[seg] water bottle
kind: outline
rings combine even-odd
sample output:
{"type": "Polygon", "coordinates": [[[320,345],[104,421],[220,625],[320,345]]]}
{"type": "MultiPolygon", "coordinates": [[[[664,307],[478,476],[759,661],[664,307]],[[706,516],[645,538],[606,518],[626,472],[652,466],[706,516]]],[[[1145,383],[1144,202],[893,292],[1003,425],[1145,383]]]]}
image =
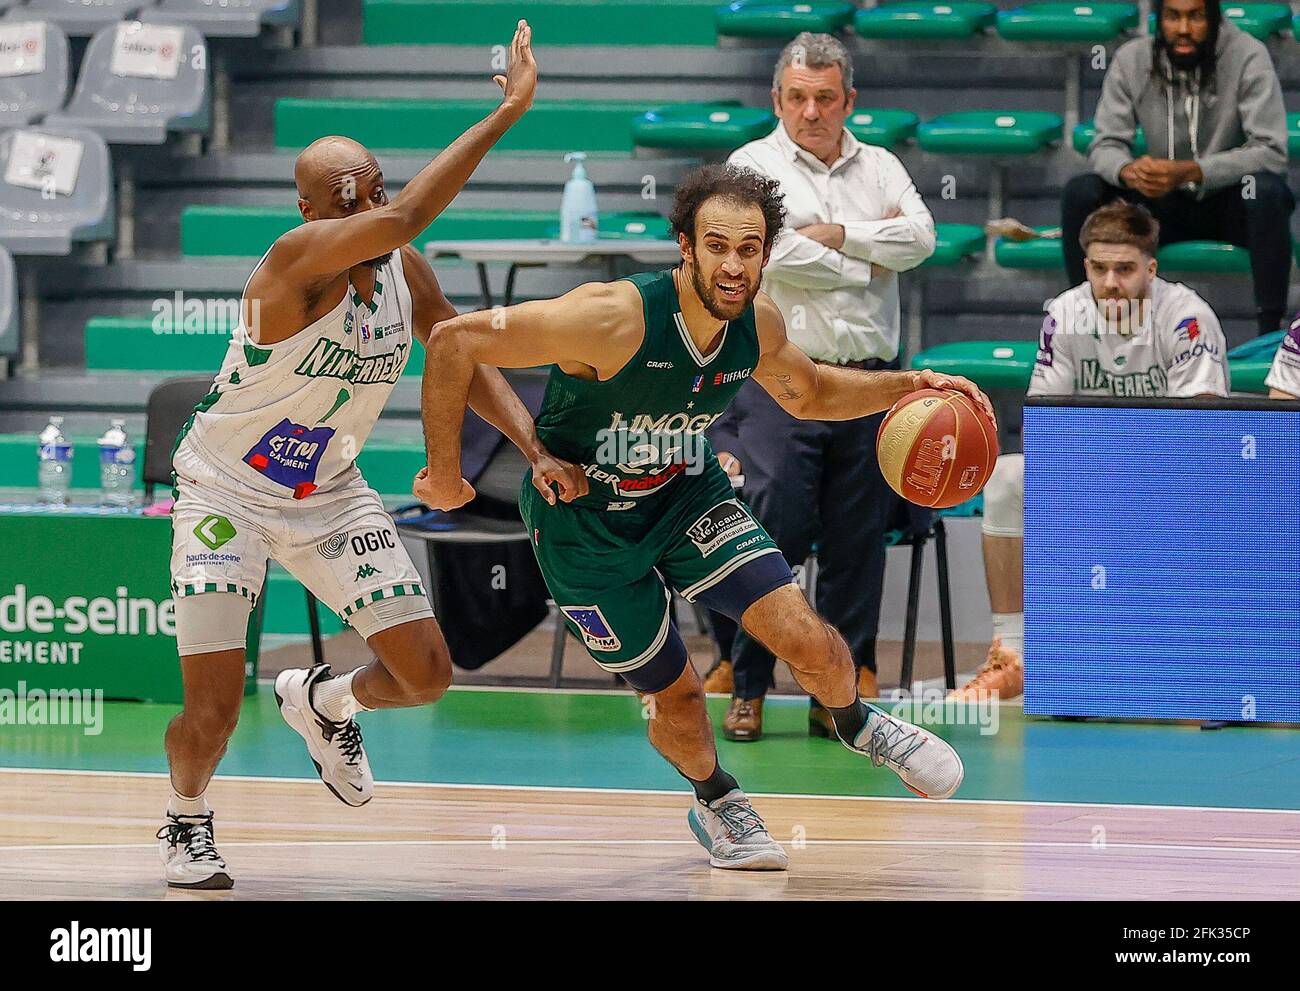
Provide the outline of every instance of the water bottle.
{"type": "Polygon", "coordinates": [[[51,416],[49,423],[39,436],[38,454],[39,458],[38,474],[39,502],[65,506],[69,502],[73,449],[62,433],[63,416],[51,416]]]}
{"type": "Polygon", "coordinates": [[[98,441],[100,457],[101,501],[103,506],[121,508],[129,507],[133,499],[134,465],[135,453],[125,433],[125,419],[113,419],[108,430],[98,441]]]}
{"type": "Polygon", "coordinates": [[[595,187],[584,170],[585,153],[575,152],[565,154],[565,162],[571,161],[575,163],[571,177],[566,183],[562,194],[561,211],[560,241],[570,243],[594,242],[597,238],[598,218],[595,187]]]}

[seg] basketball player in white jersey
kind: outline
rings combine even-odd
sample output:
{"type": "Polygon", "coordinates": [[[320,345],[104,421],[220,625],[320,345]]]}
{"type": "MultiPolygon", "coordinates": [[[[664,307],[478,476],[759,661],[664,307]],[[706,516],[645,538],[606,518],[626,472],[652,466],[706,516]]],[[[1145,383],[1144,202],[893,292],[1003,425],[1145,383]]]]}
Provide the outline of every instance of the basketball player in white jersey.
{"type": "Polygon", "coordinates": [[[1265,382],[1269,389],[1269,398],[1288,399],[1300,398],[1300,313],[1293,318],[1287,333],[1283,338],[1276,353],[1265,382]]]}
{"type": "MultiPolygon", "coordinates": [[[[409,245],[460,191],[484,154],[530,107],[537,80],[528,27],[522,20],[513,41],[502,103],[419,172],[390,203],[375,157],[351,139],[328,136],[307,147],[294,165],[303,225],[279,238],[255,268],[241,299],[241,318],[213,387],[180,433],[173,459],[178,497],[173,512],[172,583],[185,706],[166,731],[173,794],[159,840],[169,886],[229,889],[232,874],[216,849],[205,790],[238,719],[244,682],[246,627],[272,557],[366,639],[377,659],[351,674],[331,678],[328,666],[281,672],[274,686],[284,719],[303,737],[324,784],[342,801],[355,807],[370,800],[373,782],[354,713],[378,708],[416,706],[438,700],[452,680],[448,651],[414,567],[378,497],[356,470],[357,456],[410,356],[413,336],[425,343],[432,325],[455,315],[427,262],[409,245]]],[[[474,378],[475,410],[517,444],[533,464],[534,482],[549,501],[585,493],[585,479],[540,447],[529,413],[496,369],[481,365],[474,378]]]]}
{"type": "MultiPolygon", "coordinates": [[[[1079,236],[1085,255],[1086,282],[1058,296],[1048,304],[1028,396],[1190,397],[1227,395],[1229,384],[1225,339],[1216,315],[1208,303],[1189,287],[1157,278],[1158,224],[1144,207],[1117,200],[1088,216],[1079,236]]],[[[1001,455],[984,493],[983,548],[995,635],[987,658],[970,682],[954,694],[973,700],[986,692],[1006,700],[1023,691],[1023,454],[1001,455]]]]}

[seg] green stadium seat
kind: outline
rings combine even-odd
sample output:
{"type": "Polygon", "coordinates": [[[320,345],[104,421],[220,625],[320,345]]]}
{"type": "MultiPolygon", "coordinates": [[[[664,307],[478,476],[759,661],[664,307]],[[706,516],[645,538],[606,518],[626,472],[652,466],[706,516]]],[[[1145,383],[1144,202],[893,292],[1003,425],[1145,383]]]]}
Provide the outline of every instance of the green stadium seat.
{"type": "Polygon", "coordinates": [[[934,253],[919,267],[951,267],[960,263],[963,259],[980,254],[985,249],[985,233],[979,225],[939,223],[936,225],[936,247],[934,253]]]}
{"type": "MultiPolygon", "coordinates": [[[[1279,34],[1291,25],[1292,15],[1289,5],[1273,3],[1229,3],[1222,6],[1223,17],[1231,19],[1236,26],[1261,41],[1266,41],[1270,36],[1279,34]]],[[[1153,11],[1149,18],[1150,29],[1153,33],[1156,29],[1156,15],[1153,11]]]]}
{"type": "MultiPolygon", "coordinates": [[[[182,254],[189,256],[258,256],[265,252],[276,238],[301,223],[300,213],[293,207],[248,207],[213,205],[194,205],[184,208],[181,217],[181,236],[182,254]]],[[[517,210],[469,210],[449,210],[438,217],[414,243],[420,249],[428,239],[451,240],[543,238],[555,236],[558,226],[558,211],[517,210]]]]}
{"type": "MultiPolygon", "coordinates": [[[[296,150],[327,134],[343,134],[373,149],[443,149],[498,106],[493,100],[329,99],[283,98],[276,101],[274,113],[276,146],[296,150]]],[[[526,115],[504,134],[495,147],[502,151],[541,151],[632,152],[632,120],[649,108],[645,101],[557,100],[536,102],[526,115]]]]}
{"type": "MultiPolygon", "coordinates": [[[[616,212],[618,213],[601,214],[598,219],[598,237],[602,239],[668,239],[672,237],[671,226],[668,219],[658,214],[643,212],[616,212]]],[[[558,224],[555,229],[554,236],[558,236],[558,224]]]]}
{"type": "Polygon", "coordinates": [[[856,7],[852,3],[817,0],[813,2],[771,3],[737,0],[729,5],[716,7],[715,26],[718,35],[758,38],[788,39],[806,30],[816,33],[835,33],[852,21],[856,7]]]}
{"type": "Polygon", "coordinates": [[[959,154],[1026,155],[1041,151],[1062,137],[1063,121],[1060,115],[1043,111],[984,110],[947,113],[920,124],[917,130],[917,141],[924,150],[935,153],[959,154]]]}
{"type": "MultiPolygon", "coordinates": [[[[994,249],[995,262],[1003,268],[1036,270],[1061,269],[1065,266],[1061,240],[1061,238],[1042,238],[1028,241],[1018,242],[1002,238],[997,239],[994,249]]],[[[1039,226],[1033,229],[1041,232],[1052,228],[1039,226]]]]}
{"type": "MultiPolygon", "coordinates": [[[[1077,152],[1086,156],[1089,148],[1096,135],[1096,128],[1093,120],[1081,121],[1074,128],[1072,134],[1072,145],[1077,152]]],[[[1147,147],[1143,130],[1140,126],[1136,130],[1133,153],[1138,156],[1146,154],[1147,147]]]]}
{"type": "Polygon", "coordinates": [[[1271,368],[1272,360],[1271,355],[1269,358],[1229,359],[1230,387],[1233,392],[1268,394],[1268,389],[1265,380],[1271,368]]]}
{"type": "Polygon", "coordinates": [[[1139,14],[1136,4],[1108,2],[1096,3],[1041,2],[1029,4],[998,12],[996,25],[999,35],[1006,39],[1016,41],[1067,43],[1096,43],[1109,41],[1137,26],[1139,14]]]}
{"type": "Polygon", "coordinates": [[[1224,242],[1200,240],[1169,244],[1158,251],[1159,269],[1167,271],[1213,273],[1248,273],[1250,269],[1250,257],[1247,250],[1224,242]]]}
{"type": "Polygon", "coordinates": [[[913,137],[919,124],[919,116],[903,109],[857,109],[846,121],[846,128],[860,141],[867,144],[891,148],[913,137]]]}
{"type": "Polygon", "coordinates": [[[535,45],[715,45],[714,9],[718,0],[531,0],[524,5],[515,0],[365,0],[363,11],[363,41],[370,45],[447,44],[482,46],[509,45],[519,18],[527,16],[535,45]]]}
{"type": "Polygon", "coordinates": [[[959,375],[969,378],[983,389],[1007,389],[1023,391],[1027,389],[1037,352],[1038,341],[961,341],[940,345],[923,351],[912,357],[910,365],[912,369],[930,369],[944,374],[959,375]]]}
{"type": "Polygon", "coordinates": [[[875,7],[859,10],[853,20],[853,31],[863,38],[914,40],[956,40],[968,38],[983,31],[994,23],[997,11],[994,5],[981,2],[964,2],[959,1],[950,3],[921,3],[907,2],[885,3],[875,7]]]}
{"type": "MultiPolygon", "coordinates": [[[[135,317],[93,317],[86,322],[84,332],[87,371],[143,371],[216,372],[224,358],[232,325],[222,307],[220,312],[188,319],[182,326],[168,328],[151,314],[135,317]]],[[[415,341],[404,375],[420,375],[423,365],[423,346],[415,341]]]]}
{"type": "Polygon", "coordinates": [[[665,149],[710,149],[728,151],[770,133],[778,121],[770,109],[745,107],[731,104],[676,104],[649,109],[631,121],[632,143],[642,147],[665,149]]]}
{"type": "Polygon", "coordinates": [[[1286,117],[1288,141],[1288,151],[1290,158],[1300,156],[1300,113],[1288,113],[1286,117]]]}
{"type": "Polygon", "coordinates": [[[1277,349],[1288,332],[1286,328],[1253,338],[1229,350],[1226,357],[1230,360],[1238,360],[1250,358],[1265,359],[1271,362],[1277,349]]]}

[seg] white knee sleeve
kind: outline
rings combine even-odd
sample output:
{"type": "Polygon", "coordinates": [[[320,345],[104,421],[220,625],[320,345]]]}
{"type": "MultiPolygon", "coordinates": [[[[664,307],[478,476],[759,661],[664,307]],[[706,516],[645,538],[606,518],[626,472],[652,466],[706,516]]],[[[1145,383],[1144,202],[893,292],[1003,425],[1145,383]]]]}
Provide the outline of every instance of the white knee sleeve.
{"type": "Polygon", "coordinates": [[[181,656],[245,648],[248,622],[253,603],[238,593],[213,591],[175,598],[175,619],[178,647],[181,656]]]}
{"type": "Polygon", "coordinates": [[[986,535],[1002,537],[1023,537],[1024,493],[1024,454],[1004,454],[999,456],[992,474],[984,489],[984,511],[982,531],[986,535]]]}
{"type": "Polygon", "coordinates": [[[423,618],[433,618],[433,610],[425,595],[396,596],[371,602],[349,616],[346,622],[365,639],[392,627],[423,618]]]}

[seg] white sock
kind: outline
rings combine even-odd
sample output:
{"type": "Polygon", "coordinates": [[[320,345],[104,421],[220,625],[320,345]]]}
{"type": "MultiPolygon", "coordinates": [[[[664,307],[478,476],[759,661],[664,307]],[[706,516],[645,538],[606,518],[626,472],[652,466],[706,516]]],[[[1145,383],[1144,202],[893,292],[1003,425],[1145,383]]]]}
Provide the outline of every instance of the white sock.
{"type": "Polygon", "coordinates": [[[211,811],[206,799],[205,793],[201,793],[198,797],[190,798],[181,795],[173,790],[172,796],[168,804],[168,814],[182,816],[195,816],[206,815],[211,811]]]}
{"type": "Polygon", "coordinates": [[[315,685],[311,703],[317,712],[326,719],[336,723],[346,722],[358,712],[371,710],[359,703],[352,692],[352,682],[360,668],[346,674],[324,680],[315,685]]]}
{"type": "Polygon", "coordinates": [[[1024,653],[1024,612],[1008,613],[1000,613],[994,612],[992,616],[994,636],[1001,639],[1003,646],[1012,651],[1019,657],[1023,659],[1024,653]]]}

